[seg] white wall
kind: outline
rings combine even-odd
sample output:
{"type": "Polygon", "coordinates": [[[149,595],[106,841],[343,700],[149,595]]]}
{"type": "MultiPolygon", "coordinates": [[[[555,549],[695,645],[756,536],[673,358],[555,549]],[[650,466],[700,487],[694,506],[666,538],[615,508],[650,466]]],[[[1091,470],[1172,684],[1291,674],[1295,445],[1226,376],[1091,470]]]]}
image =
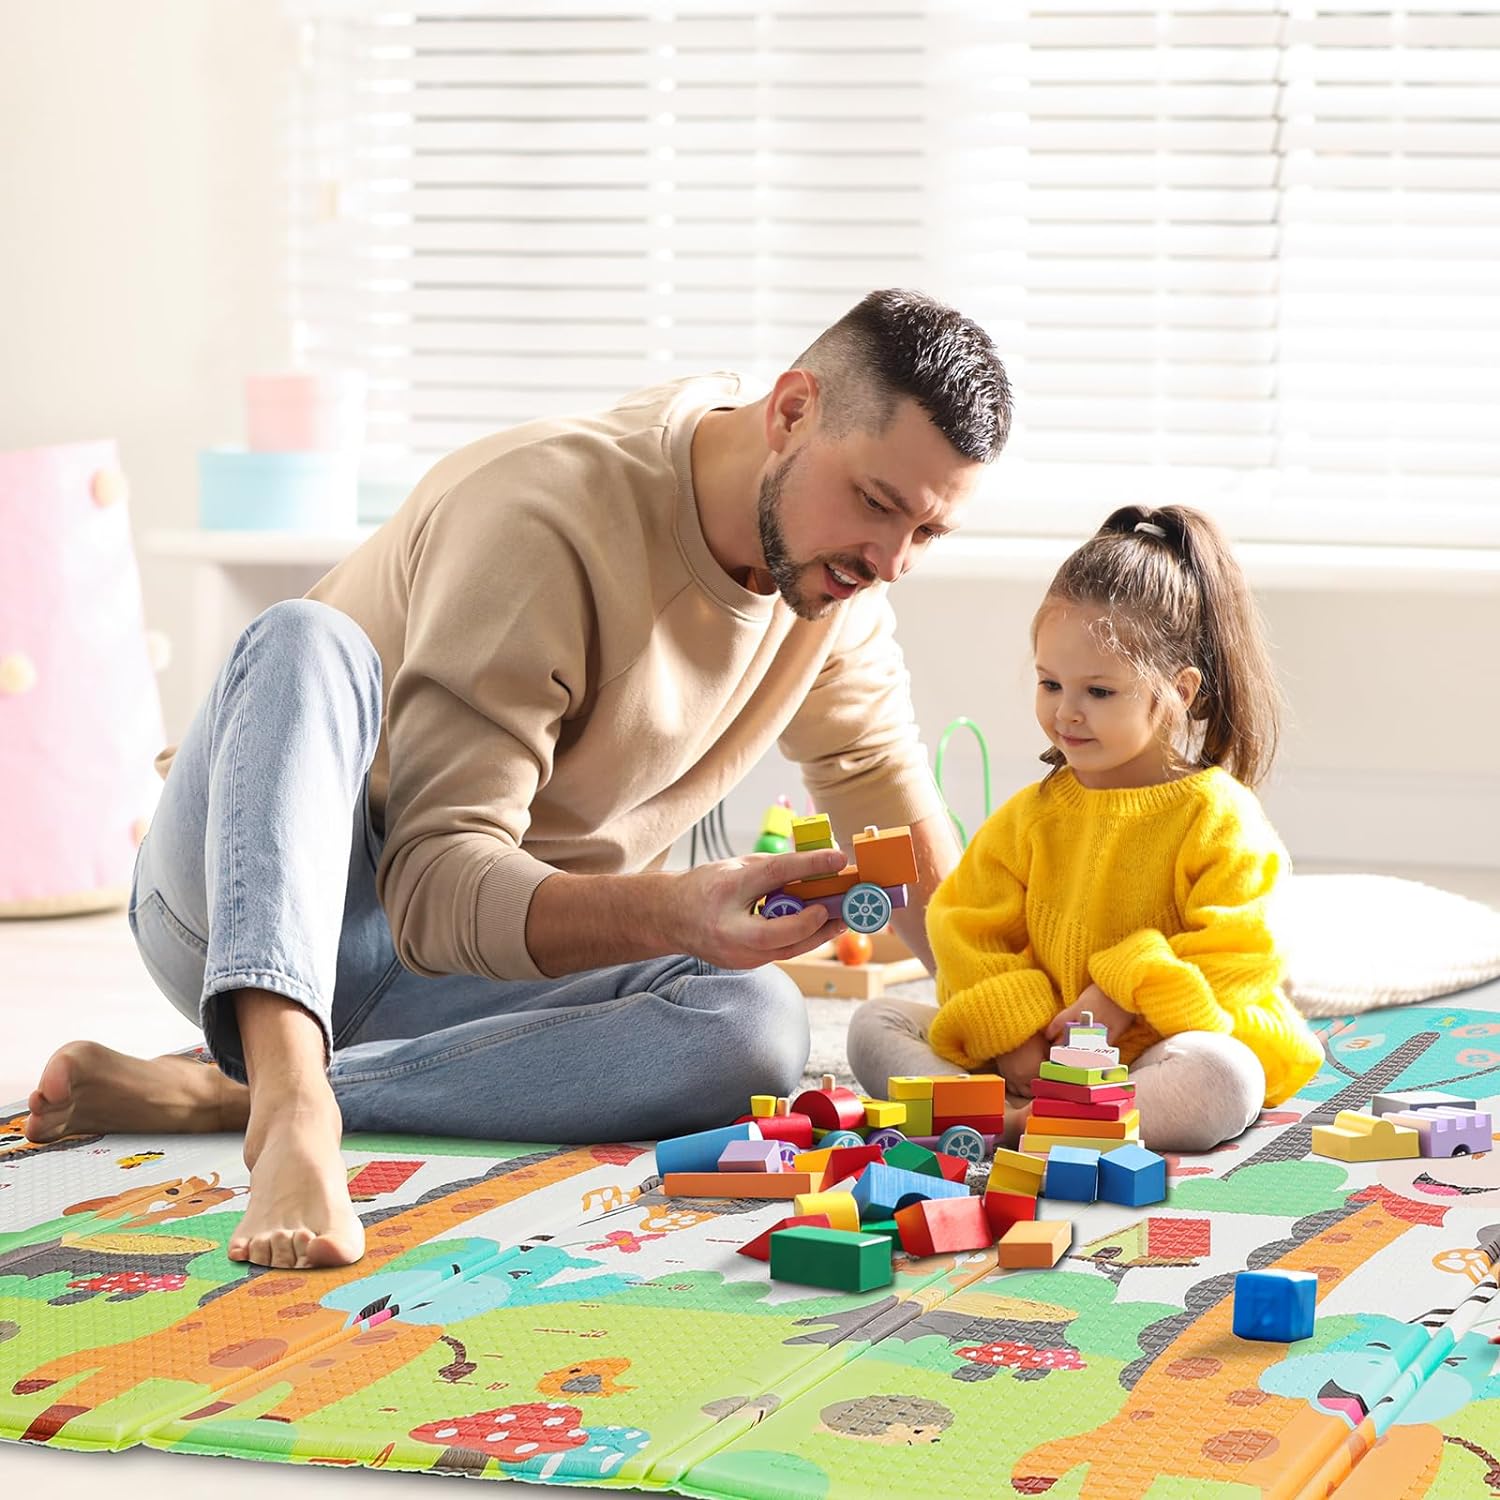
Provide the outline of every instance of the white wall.
{"type": "MultiPolygon", "coordinates": [[[[0,449],[105,435],[118,438],[130,476],[136,531],[194,524],[197,448],[242,437],[241,377],[252,369],[282,365],[288,356],[278,178],[283,80],[294,42],[274,0],[51,0],[7,8],[0,60],[0,140],[4,140],[6,191],[0,198],[0,302],[7,345],[0,366],[0,449]]],[[[1494,691],[1500,635],[1500,596],[1277,591],[1263,596],[1292,710],[1285,753],[1268,801],[1296,855],[1331,860],[1500,865],[1500,697],[1494,691]]],[[[1025,644],[1038,585],[923,580],[920,573],[899,586],[901,632],[929,745],[958,713],[976,718],[990,740],[996,801],[1037,772],[1025,644]]],[[[191,626],[185,574],[178,565],[142,559],[150,619],[176,638],[176,661],[162,681],[169,730],[179,733],[194,703],[186,671],[191,626]]],[[[732,798],[728,821],[745,837],[778,791],[801,794],[795,775],[773,758],[732,798]]],[[[981,811],[976,755],[962,736],[951,745],[949,792],[971,830],[981,811]]]]}
{"type": "MultiPolygon", "coordinates": [[[[0,136],[4,187],[0,194],[0,449],[112,436],[120,442],[137,538],[149,529],[195,523],[197,449],[243,438],[241,379],[249,369],[284,366],[289,353],[282,282],[283,232],[277,177],[283,110],[281,90],[292,39],[275,0],[49,0],[6,6],[0,60],[0,136]]],[[[186,649],[190,624],[181,569],[141,559],[150,623],[174,639],[177,663],[162,679],[168,726],[180,726],[187,712],[186,649]]]]}

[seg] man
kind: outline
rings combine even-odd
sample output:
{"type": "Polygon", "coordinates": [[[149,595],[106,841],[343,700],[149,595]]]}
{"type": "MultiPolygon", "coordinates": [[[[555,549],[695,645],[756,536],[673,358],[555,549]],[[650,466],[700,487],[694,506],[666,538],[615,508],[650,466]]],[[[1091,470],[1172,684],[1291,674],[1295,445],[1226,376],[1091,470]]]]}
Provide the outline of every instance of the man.
{"type": "Polygon", "coordinates": [[[178,1055],[140,1061],[79,1041],[53,1055],[30,1099],[29,1138],[102,1130],[245,1130],[251,1197],[229,1256],[282,1268],[351,1264],[364,1252],[338,1149],[342,1128],[561,1141],[649,1138],[709,1127],[740,1110],[748,1092],[788,1093],[809,1052],[804,1002],[772,961],[805,952],[831,935],[820,907],[771,921],[753,914],[756,900],[785,881],[839,869],[838,851],[720,861],[682,873],[661,869],[670,846],[778,741],[842,837],[866,824],[911,823],[921,879],[896,928],[928,963],[925,900],[958,857],[920,746],[885,590],[949,529],[1007,434],[1011,396],[988,336],[953,310],[912,293],[877,292],[823,334],[761,399],[747,399],[734,376],[673,383],[591,418],[535,422],[477,442],[438,462],[392,519],[303,599],[274,606],[246,628],[175,755],[136,870],[130,920],[145,964],[173,1004],[201,1025],[215,1068],[178,1055]]]}

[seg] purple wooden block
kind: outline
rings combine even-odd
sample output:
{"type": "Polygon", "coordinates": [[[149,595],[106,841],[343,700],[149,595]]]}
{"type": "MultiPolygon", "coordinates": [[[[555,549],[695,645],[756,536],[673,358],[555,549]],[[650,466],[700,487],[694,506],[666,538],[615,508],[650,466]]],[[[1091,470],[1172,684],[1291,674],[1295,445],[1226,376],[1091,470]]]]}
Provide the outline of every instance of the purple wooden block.
{"type": "Polygon", "coordinates": [[[777,1172],[783,1171],[784,1165],[779,1143],[771,1140],[754,1141],[732,1141],[726,1145],[718,1160],[718,1171],[734,1171],[777,1172]]]}

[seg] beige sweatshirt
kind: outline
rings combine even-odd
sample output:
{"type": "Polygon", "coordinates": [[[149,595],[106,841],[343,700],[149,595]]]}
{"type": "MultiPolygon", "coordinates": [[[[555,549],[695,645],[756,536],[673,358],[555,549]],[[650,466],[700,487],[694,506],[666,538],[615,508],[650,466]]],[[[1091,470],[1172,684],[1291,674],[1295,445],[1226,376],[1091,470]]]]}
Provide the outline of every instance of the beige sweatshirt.
{"type": "Polygon", "coordinates": [[[473,973],[506,980],[542,978],[525,945],[525,922],[533,890],[552,873],[623,874],[661,866],[674,842],[725,795],[777,741],[842,839],[865,825],[914,822],[939,810],[884,587],[867,588],[817,622],[801,621],[777,596],[752,594],[729,577],[707,548],[691,484],[690,439],[702,413],[752,399],[734,375],[713,375],[640,392],[599,416],[533,422],[480,440],[440,460],[389,521],[309,592],[358,621],[379,653],[384,671],[382,733],[370,780],[371,813],[386,837],[376,882],[401,961],[419,974],[473,973]]]}

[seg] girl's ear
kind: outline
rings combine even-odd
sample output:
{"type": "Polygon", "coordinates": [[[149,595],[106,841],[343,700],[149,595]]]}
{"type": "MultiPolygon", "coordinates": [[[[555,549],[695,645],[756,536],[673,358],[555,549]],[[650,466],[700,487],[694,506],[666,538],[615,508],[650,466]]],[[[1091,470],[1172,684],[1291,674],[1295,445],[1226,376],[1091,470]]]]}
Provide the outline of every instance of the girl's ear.
{"type": "Polygon", "coordinates": [[[1173,684],[1174,689],[1182,704],[1184,710],[1190,710],[1198,696],[1203,680],[1201,671],[1194,667],[1186,667],[1179,672],[1173,684]]]}

